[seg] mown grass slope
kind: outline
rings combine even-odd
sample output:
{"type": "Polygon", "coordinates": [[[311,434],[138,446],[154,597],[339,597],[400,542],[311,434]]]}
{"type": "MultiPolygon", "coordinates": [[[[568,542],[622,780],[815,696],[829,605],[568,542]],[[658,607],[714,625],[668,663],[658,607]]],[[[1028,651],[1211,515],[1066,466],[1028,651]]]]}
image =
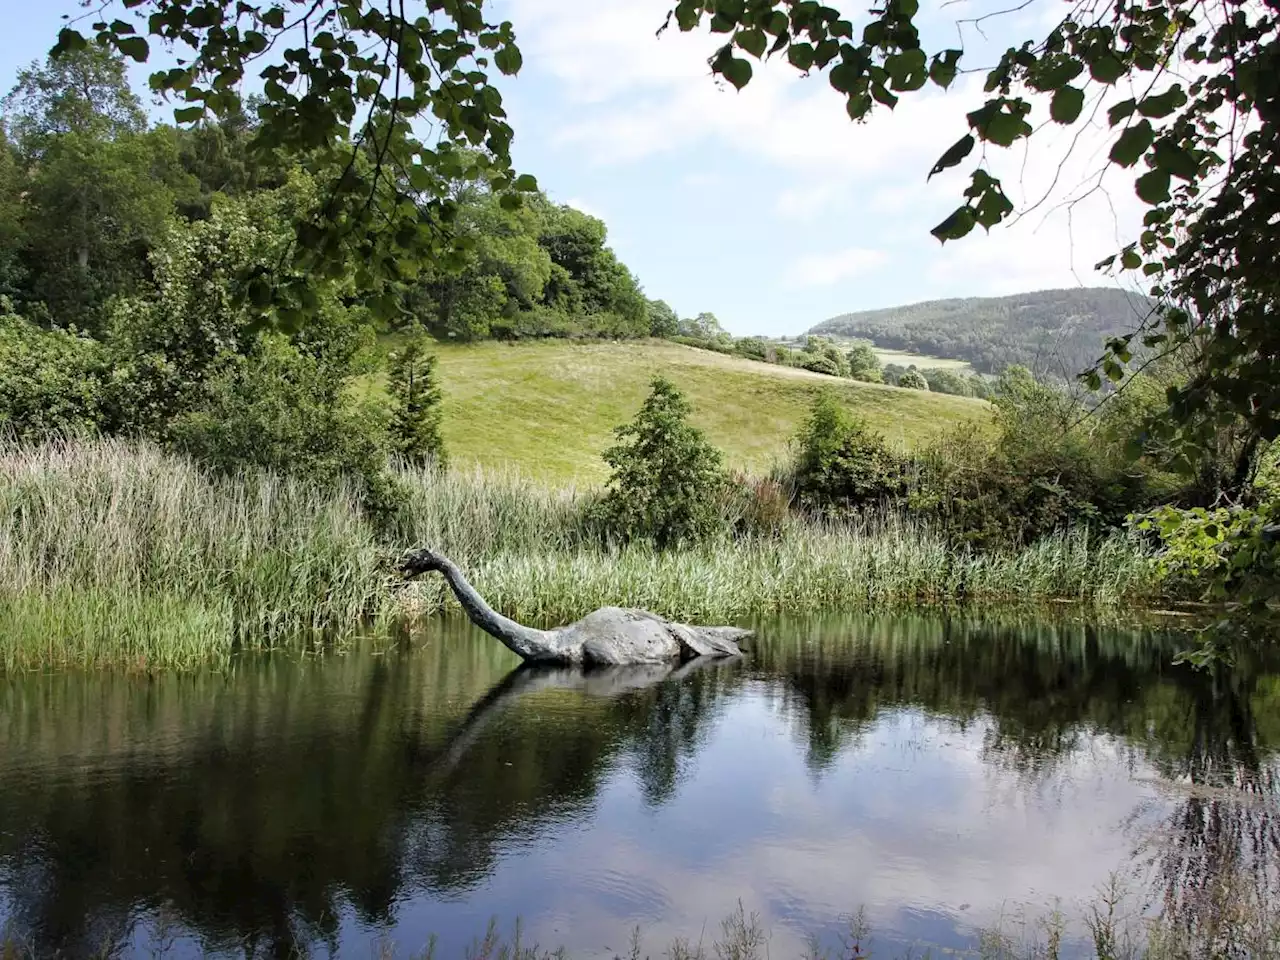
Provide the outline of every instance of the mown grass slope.
{"type": "Polygon", "coordinates": [[[991,408],[983,401],[848,381],[659,341],[605,342],[544,341],[512,344],[439,345],[440,370],[446,395],[444,437],[455,463],[516,468],[527,475],[551,481],[598,482],[608,474],[599,454],[613,441],[612,429],[635,415],[653,375],[662,373],[684,391],[695,407],[694,420],[724,453],[729,467],[762,472],[783,457],[814,396],[822,389],[835,389],[851,408],[894,442],[913,447],[964,421],[988,422],[991,408]]]}

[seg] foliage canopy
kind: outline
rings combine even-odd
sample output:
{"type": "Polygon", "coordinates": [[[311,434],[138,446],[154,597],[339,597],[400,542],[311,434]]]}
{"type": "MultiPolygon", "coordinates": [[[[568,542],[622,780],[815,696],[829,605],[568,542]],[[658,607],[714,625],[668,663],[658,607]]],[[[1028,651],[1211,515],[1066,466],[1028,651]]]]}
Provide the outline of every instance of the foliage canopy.
{"type": "MultiPolygon", "coordinates": [[[[252,74],[261,87],[253,145],[258,151],[284,151],[317,181],[325,199],[318,209],[295,222],[290,256],[270,271],[245,277],[250,302],[287,326],[305,316],[307,275],[341,273],[346,262],[361,263],[361,287],[368,288],[414,276],[426,262],[459,255],[467,246],[452,231],[458,208],[453,193],[459,179],[487,184],[509,208],[537,187],[533,177],[513,173],[510,158],[511,131],[492,73],[518,73],[522,63],[510,22],[487,23],[480,0],[452,0],[406,11],[406,5],[347,0],[326,3],[298,0],[127,0],[120,18],[68,25],[59,33],[54,55],[86,50],[95,43],[141,63],[151,57],[151,40],[159,40],[176,53],[175,66],[151,73],[151,90],[177,102],[174,118],[180,123],[233,117],[243,112],[242,81],[252,74]],[[420,137],[419,129],[431,129],[435,138],[420,137]]],[[[389,316],[395,313],[396,302],[390,297],[374,304],[389,316]]]]}

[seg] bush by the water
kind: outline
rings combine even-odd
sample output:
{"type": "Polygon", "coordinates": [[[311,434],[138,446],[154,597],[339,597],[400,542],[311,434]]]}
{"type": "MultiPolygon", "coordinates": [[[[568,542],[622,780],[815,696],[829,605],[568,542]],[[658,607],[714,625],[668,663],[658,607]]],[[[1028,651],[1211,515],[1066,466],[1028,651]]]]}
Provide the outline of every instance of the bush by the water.
{"type": "Polygon", "coordinates": [[[1151,464],[1135,460],[1125,449],[1144,424],[1118,405],[1092,417],[1063,391],[1035,381],[1025,369],[1011,368],[1000,380],[996,400],[996,432],[963,426],[913,454],[892,449],[884,438],[850,416],[832,395],[818,397],[798,438],[790,475],[801,507],[811,513],[849,513],[881,506],[917,517],[956,544],[985,549],[1022,547],[1057,531],[1087,527],[1100,534],[1125,527],[1129,517],[1178,495],[1187,483],[1151,464]]]}
{"type": "Polygon", "coordinates": [[[822,512],[856,510],[870,506],[891,506],[906,493],[906,463],[903,457],[890,450],[884,438],[850,415],[832,394],[825,392],[818,397],[798,438],[793,473],[793,482],[800,504],[809,511],[822,512]]]}
{"type": "Polygon", "coordinates": [[[632,422],[617,429],[618,443],[602,455],[613,471],[596,512],[608,536],[621,542],[646,541],[661,550],[705,541],[715,529],[717,504],[727,480],[722,467],[722,456],[688,420],[692,407],[672,382],[658,376],[652,381],[651,392],[632,422]]]}

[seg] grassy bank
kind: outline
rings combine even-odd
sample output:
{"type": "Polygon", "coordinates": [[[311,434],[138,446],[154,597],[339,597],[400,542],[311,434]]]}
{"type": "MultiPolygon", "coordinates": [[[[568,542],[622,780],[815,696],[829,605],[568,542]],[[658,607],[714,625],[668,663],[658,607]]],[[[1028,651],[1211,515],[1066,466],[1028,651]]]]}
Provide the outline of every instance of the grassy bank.
{"type": "MultiPolygon", "coordinates": [[[[694,405],[694,421],[725,454],[730,467],[762,473],[784,457],[787,446],[820,390],[834,389],[849,408],[895,444],[912,449],[962,422],[991,420],[991,407],[983,401],[839,379],[799,369],[757,362],[661,341],[597,342],[547,341],[512,344],[486,342],[469,345],[440,344],[436,349],[445,395],[443,430],[448,449],[458,463],[497,469],[514,465],[524,473],[545,480],[586,482],[603,480],[606,470],[598,454],[612,442],[612,428],[631,419],[648,390],[651,377],[659,372],[676,383],[694,405]]],[[[365,390],[381,391],[380,378],[365,381],[365,390]]]]}
{"type": "Polygon", "coordinates": [[[181,666],[227,657],[238,647],[259,648],[339,635],[363,621],[447,610],[452,602],[437,577],[404,588],[390,572],[391,560],[410,543],[430,542],[466,566],[479,589],[504,613],[536,622],[568,620],[605,604],[644,606],[676,619],[729,621],[782,610],[796,614],[967,601],[993,603],[1064,599],[1105,606],[1157,596],[1159,588],[1145,554],[1135,543],[1118,537],[1097,545],[1081,532],[1059,535],[1017,552],[979,554],[955,550],[924,527],[894,519],[858,526],[827,526],[792,517],[770,538],[732,538],[730,515],[721,539],[700,549],[659,554],[647,548],[604,549],[585,522],[589,493],[546,488],[513,475],[479,471],[400,473],[411,494],[397,533],[389,542],[379,539],[346,489],[322,493],[301,483],[263,475],[218,479],[153,448],[113,440],[0,449],[0,666],[11,669],[55,664],[181,666]]]}

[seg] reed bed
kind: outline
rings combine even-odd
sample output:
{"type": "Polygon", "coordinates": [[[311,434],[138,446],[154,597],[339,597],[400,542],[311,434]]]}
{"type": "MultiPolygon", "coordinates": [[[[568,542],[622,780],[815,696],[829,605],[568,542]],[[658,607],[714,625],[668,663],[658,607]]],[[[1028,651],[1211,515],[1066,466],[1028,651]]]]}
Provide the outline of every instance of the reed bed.
{"type": "Polygon", "coordinates": [[[448,610],[452,602],[438,577],[402,589],[391,570],[392,559],[410,543],[430,543],[460,561],[493,604],[509,615],[539,623],[569,619],[606,604],[643,606],[675,618],[728,621],[776,612],[804,613],[964,602],[991,604],[1065,599],[1103,607],[1158,596],[1160,586],[1144,547],[1120,536],[1100,542],[1079,530],[1051,537],[1024,550],[981,554],[954,547],[928,528],[895,515],[851,525],[786,518],[769,536],[735,536],[728,515],[723,536],[699,548],[660,554],[646,547],[605,547],[590,523],[591,491],[547,489],[509,472],[399,470],[408,498],[390,532],[381,536],[362,514],[353,489],[320,490],[303,482],[264,474],[219,478],[149,445],[113,439],[0,448],[0,668],[15,669],[59,664],[182,667],[227,657],[235,651],[332,640],[372,621],[448,610]]]}
{"type": "MultiPolygon", "coordinates": [[[[927,531],[902,522],[863,528],[799,526],[777,540],[729,541],[663,555],[639,546],[607,552],[589,548],[563,552],[503,554],[469,563],[474,584],[497,608],[518,619],[546,623],[574,618],[600,605],[638,606],[688,621],[731,621],[777,613],[802,614],[971,602],[1005,605],[1048,600],[1072,600],[1102,607],[1154,595],[1159,590],[1142,549],[1132,542],[1091,545],[1081,532],[1054,537],[1025,551],[982,555],[954,549],[927,531]]],[[[428,581],[414,586],[413,601],[425,613],[447,608],[452,601],[438,582],[428,581]]]]}
{"type": "Polygon", "coordinates": [[[388,601],[381,552],[349,489],[320,494],[303,483],[267,476],[218,479],[150,446],[105,440],[53,443],[34,448],[6,447],[0,454],[0,665],[8,668],[58,663],[181,666],[223,656],[236,647],[270,647],[288,637],[349,625],[377,612],[388,601]]]}

